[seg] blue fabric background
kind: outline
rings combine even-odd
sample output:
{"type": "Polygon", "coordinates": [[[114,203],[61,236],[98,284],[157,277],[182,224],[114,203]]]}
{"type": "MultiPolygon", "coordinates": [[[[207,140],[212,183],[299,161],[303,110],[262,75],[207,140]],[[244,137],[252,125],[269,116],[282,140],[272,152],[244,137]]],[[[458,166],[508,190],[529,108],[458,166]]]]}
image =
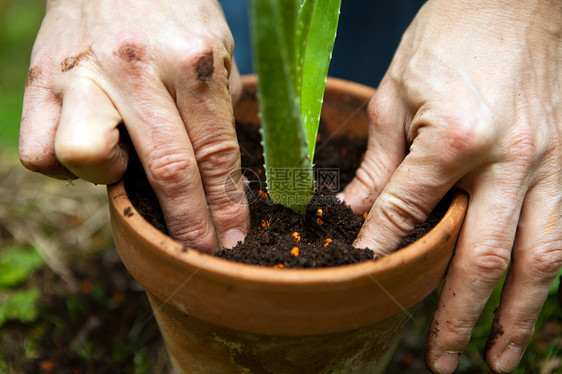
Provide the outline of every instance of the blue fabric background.
{"type": "MultiPolygon", "coordinates": [[[[329,75],[365,84],[376,87],[384,74],[400,41],[401,36],[425,0],[342,0],[341,14],[338,29],[329,75]]],[[[235,39],[235,57],[241,74],[252,73],[250,42],[248,30],[247,0],[221,0],[226,17],[235,39]]]]}

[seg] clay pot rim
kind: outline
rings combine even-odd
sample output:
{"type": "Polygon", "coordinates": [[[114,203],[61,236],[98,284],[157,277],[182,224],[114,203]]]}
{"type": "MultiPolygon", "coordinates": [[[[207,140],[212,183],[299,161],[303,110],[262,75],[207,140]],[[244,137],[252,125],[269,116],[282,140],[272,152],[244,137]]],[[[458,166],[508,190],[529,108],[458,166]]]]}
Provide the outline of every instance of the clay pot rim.
{"type": "Polygon", "coordinates": [[[143,218],[127,197],[123,180],[108,187],[109,198],[113,201],[116,211],[124,222],[131,227],[137,227],[136,233],[149,243],[154,255],[160,257],[167,258],[177,266],[186,266],[186,271],[190,271],[194,267],[204,268],[205,273],[213,273],[222,277],[228,277],[263,283],[281,284],[330,283],[345,283],[366,276],[384,279],[386,274],[394,273],[397,269],[405,264],[419,262],[430,254],[434,243],[449,239],[446,237],[455,223],[463,219],[468,201],[467,194],[457,188],[453,193],[453,198],[450,206],[441,221],[419,240],[391,254],[374,261],[368,261],[352,264],[321,268],[298,268],[276,269],[269,267],[240,263],[220,258],[185,246],[159,230],[143,218]]]}
{"type": "MultiPolygon", "coordinates": [[[[468,203],[467,195],[463,191],[455,190],[451,204],[441,221],[423,237],[417,241],[389,255],[377,260],[325,268],[287,269],[277,269],[235,262],[216,257],[210,254],[200,252],[193,248],[188,248],[163,233],[153,226],[140,215],[127,196],[123,179],[115,184],[108,186],[108,194],[117,214],[132,229],[150,245],[151,255],[169,262],[171,266],[184,268],[187,273],[195,268],[204,269],[201,275],[236,279],[240,281],[245,280],[251,283],[287,285],[350,283],[355,280],[366,277],[372,280],[386,278],[406,264],[423,263],[436,243],[449,240],[449,234],[464,216],[468,203]]],[[[329,77],[327,87],[337,87],[344,92],[359,91],[361,97],[368,99],[374,93],[373,89],[363,85],[329,77]]],[[[243,85],[256,85],[256,76],[242,76],[243,85]]]]}

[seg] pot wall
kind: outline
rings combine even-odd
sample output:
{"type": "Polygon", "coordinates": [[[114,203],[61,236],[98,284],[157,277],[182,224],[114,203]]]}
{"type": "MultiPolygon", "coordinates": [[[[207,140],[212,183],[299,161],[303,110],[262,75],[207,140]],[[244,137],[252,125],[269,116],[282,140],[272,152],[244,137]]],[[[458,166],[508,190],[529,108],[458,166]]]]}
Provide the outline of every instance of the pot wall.
{"type": "MultiPolygon", "coordinates": [[[[457,192],[447,213],[438,225],[417,242],[377,261],[320,269],[273,269],[231,262],[187,248],[156,229],[143,219],[127,197],[123,181],[108,188],[111,218],[116,247],[127,269],[147,290],[172,359],[183,372],[210,372],[211,363],[222,373],[228,368],[256,366],[256,372],[281,372],[282,367],[300,368],[291,372],[301,372],[308,367],[316,373],[320,363],[329,363],[330,372],[348,364],[365,372],[373,372],[375,366],[385,361],[384,355],[399,337],[405,325],[405,312],[429,294],[440,282],[447,268],[467,206],[467,195],[457,192]],[[337,348],[327,355],[322,347],[332,341],[349,348],[337,348]],[[281,357],[280,363],[268,363],[269,356],[281,357]]],[[[323,126],[335,133],[355,132],[360,135],[367,135],[367,104],[374,91],[368,87],[329,78],[324,101],[323,126]]],[[[257,123],[256,80],[252,75],[242,78],[245,90],[242,99],[234,110],[238,121],[257,123]]]]}
{"type": "Polygon", "coordinates": [[[382,373],[390,360],[410,317],[411,310],[394,316],[370,326],[342,333],[316,336],[294,337],[262,335],[237,331],[211,324],[187,315],[149,294],[149,298],[168,350],[178,373],[224,374],[225,373],[326,374],[349,374],[382,373]]]}

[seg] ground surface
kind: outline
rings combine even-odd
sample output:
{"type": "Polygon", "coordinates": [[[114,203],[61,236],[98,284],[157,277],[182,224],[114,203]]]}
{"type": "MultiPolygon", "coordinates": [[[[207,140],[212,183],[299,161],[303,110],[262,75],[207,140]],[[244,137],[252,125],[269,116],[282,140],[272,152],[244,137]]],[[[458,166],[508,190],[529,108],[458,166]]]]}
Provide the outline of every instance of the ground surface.
{"type": "MultiPolygon", "coordinates": [[[[31,303],[21,302],[25,310],[35,310],[35,313],[16,313],[0,326],[0,373],[26,374],[33,373],[167,373],[169,365],[156,324],[141,286],[131,278],[121,264],[113,246],[108,220],[105,192],[103,187],[96,187],[83,182],[54,181],[21,169],[13,152],[1,154],[0,179],[0,299],[6,306],[6,300],[15,293],[37,289],[39,294],[31,303]],[[29,275],[9,287],[2,288],[2,274],[6,274],[5,255],[14,252],[28,253],[34,249],[40,253],[38,265],[36,259],[29,275]]],[[[519,373],[561,373],[562,313],[553,290],[543,311],[533,340],[524,357],[519,373]]],[[[388,372],[427,373],[423,361],[424,343],[436,296],[432,295],[417,309],[388,372]]],[[[496,291],[482,316],[466,354],[462,356],[458,373],[488,373],[481,354],[500,294],[496,291]]]]}
{"type": "MultiPolygon", "coordinates": [[[[51,180],[24,170],[17,161],[16,151],[22,92],[32,43],[40,23],[45,2],[33,0],[0,0],[0,138],[0,374],[69,373],[167,373],[169,365],[155,322],[142,289],[126,272],[115,253],[108,224],[107,204],[104,187],[95,187],[82,182],[69,183],[51,180]]],[[[553,290],[544,307],[532,342],[525,354],[518,373],[562,373],[562,312],[553,290]]],[[[433,294],[416,311],[388,373],[427,373],[423,363],[424,342],[435,301],[433,294]]],[[[461,358],[458,373],[488,373],[481,354],[499,297],[497,288],[482,315],[466,353],[461,358]]]]}

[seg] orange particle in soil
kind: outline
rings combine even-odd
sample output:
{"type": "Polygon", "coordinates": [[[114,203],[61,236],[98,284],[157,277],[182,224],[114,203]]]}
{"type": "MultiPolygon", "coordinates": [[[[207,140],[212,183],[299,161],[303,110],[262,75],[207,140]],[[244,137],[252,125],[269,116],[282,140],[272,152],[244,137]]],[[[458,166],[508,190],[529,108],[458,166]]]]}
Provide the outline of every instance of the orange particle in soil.
{"type": "Polygon", "coordinates": [[[261,222],[261,226],[264,228],[266,228],[270,226],[269,221],[265,220],[262,220],[261,222]]]}
{"type": "Polygon", "coordinates": [[[318,225],[322,225],[324,223],[323,220],[322,220],[319,218],[318,217],[316,221],[318,225]]]}
{"type": "Polygon", "coordinates": [[[258,193],[259,193],[261,197],[266,198],[268,197],[268,195],[265,191],[261,190],[259,190],[258,193]]]}
{"type": "Polygon", "coordinates": [[[332,241],[332,239],[331,238],[327,238],[324,244],[322,245],[325,247],[327,247],[332,241]]]}
{"type": "Polygon", "coordinates": [[[300,234],[297,232],[293,232],[291,235],[292,238],[298,243],[300,243],[301,239],[300,234]]]}
{"type": "Polygon", "coordinates": [[[299,255],[299,247],[296,246],[292,248],[290,252],[294,257],[298,257],[299,255]]]}
{"type": "Polygon", "coordinates": [[[284,268],[284,264],[282,263],[281,263],[274,265],[273,268],[276,269],[282,269],[284,268]]]}
{"type": "Polygon", "coordinates": [[[366,219],[367,219],[368,213],[369,212],[364,212],[363,214],[363,218],[366,219]]]}
{"type": "Polygon", "coordinates": [[[91,294],[93,290],[93,286],[92,282],[88,280],[84,280],[81,284],[81,289],[84,294],[91,294]]]}
{"type": "Polygon", "coordinates": [[[46,360],[41,362],[41,369],[46,372],[52,372],[55,367],[55,362],[49,359],[46,360]]]}
{"type": "Polygon", "coordinates": [[[113,299],[116,301],[123,301],[125,298],[125,293],[123,291],[119,290],[114,290],[113,293],[113,299]]]}
{"type": "Polygon", "coordinates": [[[322,217],[323,213],[323,210],[319,208],[316,212],[316,214],[318,217],[322,217]]]}

